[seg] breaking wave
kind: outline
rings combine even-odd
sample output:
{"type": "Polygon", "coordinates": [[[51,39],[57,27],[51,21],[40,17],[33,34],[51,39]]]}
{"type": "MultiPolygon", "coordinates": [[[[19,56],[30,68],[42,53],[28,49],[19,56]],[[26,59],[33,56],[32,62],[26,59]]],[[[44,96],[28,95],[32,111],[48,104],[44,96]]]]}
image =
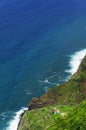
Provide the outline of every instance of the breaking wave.
{"type": "Polygon", "coordinates": [[[22,109],[15,113],[15,115],[12,120],[8,122],[8,128],[7,126],[6,130],[17,130],[19,122],[20,122],[21,116],[27,109],[28,111],[28,108],[24,107],[22,109]]]}
{"type": "Polygon", "coordinates": [[[77,69],[78,69],[80,64],[82,60],[86,54],[86,49],[83,49],[83,50],[75,52],[75,53],[70,56],[69,67],[71,68],[69,70],[65,70],[65,72],[70,73],[72,76],[76,71],[77,73],[77,69]]]}

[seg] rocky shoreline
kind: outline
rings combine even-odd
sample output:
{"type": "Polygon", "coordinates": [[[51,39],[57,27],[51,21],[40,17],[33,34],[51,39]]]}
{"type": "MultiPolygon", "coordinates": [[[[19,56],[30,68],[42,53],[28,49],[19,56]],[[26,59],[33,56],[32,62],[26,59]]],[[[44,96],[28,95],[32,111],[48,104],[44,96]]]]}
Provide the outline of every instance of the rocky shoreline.
{"type": "Polygon", "coordinates": [[[85,56],[82,61],[77,71],[70,79],[70,80],[63,84],[52,88],[48,90],[48,92],[44,94],[44,95],[39,98],[33,98],[30,103],[27,111],[23,111],[25,112],[21,115],[21,117],[20,121],[18,125],[18,129],[16,130],[20,130],[19,128],[23,121],[24,124],[24,120],[23,118],[26,112],[29,111],[34,110],[32,109],[42,108],[46,106],[52,106],[56,104],[59,105],[59,104],[62,105],[72,105],[77,104],[84,100],[86,97],[86,86],[84,85],[83,85],[86,80],[86,56],[85,56]],[[72,94],[71,92],[72,90],[72,94]]]}
{"type": "Polygon", "coordinates": [[[21,123],[23,117],[26,112],[26,111],[30,110],[28,109],[29,110],[24,110],[24,111],[20,116],[20,120],[18,124],[17,130],[18,130],[21,123]]]}

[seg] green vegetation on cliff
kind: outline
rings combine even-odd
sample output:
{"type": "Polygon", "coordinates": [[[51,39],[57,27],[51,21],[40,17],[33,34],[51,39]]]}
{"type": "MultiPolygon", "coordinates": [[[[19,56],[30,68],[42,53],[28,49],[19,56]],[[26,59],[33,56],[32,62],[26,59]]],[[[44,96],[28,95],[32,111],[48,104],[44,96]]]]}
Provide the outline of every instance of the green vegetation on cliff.
{"type": "Polygon", "coordinates": [[[65,116],[67,112],[72,110],[74,106],[69,106],[65,105],[67,106],[60,105],[62,106],[58,105],[60,106],[53,105],[55,106],[47,106],[42,108],[34,109],[30,111],[25,112],[25,113],[21,121],[20,125],[19,130],[51,130],[51,129],[53,130],[54,125],[56,128],[56,122],[55,122],[57,119],[58,118],[63,115],[60,115],[64,113],[63,112],[65,113],[65,116]],[[59,110],[59,112],[60,113],[56,114],[53,112],[57,110],[59,110]]]}
{"type": "Polygon", "coordinates": [[[24,115],[20,125],[19,130],[86,130],[86,100],[84,100],[84,101],[80,103],[81,104],[75,106],[65,105],[50,106],[36,109],[30,110],[32,111],[27,111],[24,115]],[[60,112],[55,114],[54,112],[53,114],[53,110],[54,108],[60,111],[60,112]]]}
{"type": "Polygon", "coordinates": [[[51,130],[86,130],[86,100],[85,100],[83,101],[78,105],[72,109],[72,110],[68,112],[67,116],[64,117],[66,118],[60,117],[62,116],[58,117],[57,115],[57,118],[55,120],[55,126],[54,124],[55,127],[56,128],[51,130]]]}
{"type": "Polygon", "coordinates": [[[19,126],[19,130],[86,130],[86,114],[85,110],[86,108],[86,56],[85,56],[81,63],[77,72],[77,73],[74,74],[69,81],[61,85],[50,89],[46,94],[39,98],[35,98],[31,100],[30,107],[29,107],[31,111],[29,111],[25,112],[24,116],[23,116],[19,126]],[[57,112],[58,111],[60,112],[57,112]]]}

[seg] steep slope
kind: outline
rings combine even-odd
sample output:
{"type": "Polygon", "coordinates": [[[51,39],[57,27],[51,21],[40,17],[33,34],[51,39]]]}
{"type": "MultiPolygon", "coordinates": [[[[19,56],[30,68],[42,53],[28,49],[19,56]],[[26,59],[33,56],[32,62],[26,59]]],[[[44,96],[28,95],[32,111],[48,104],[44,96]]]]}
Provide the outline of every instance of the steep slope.
{"type": "Polygon", "coordinates": [[[34,109],[28,112],[28,111],[25,113],[21,121],[19,128],[19,130],[86,130],[86,100],[83,101],[79,104],[75,106],[65,105],[61,105],[49,106],[38,109],[34,109]],[[60,111],[59,113],[53,113],[52,111],[54,108],[60,111]]]}
{"type": "MultiPolygon", "coordinates": [[[[65,118],[66,120],[63,120],[63,116],[62,118],[57,114],[55,115],[51,114],[51,110],[52,111],[54,107],[59,108],[60,111],[63,107],[63,111],[64,113],[66,109],[68,114],[70,110],[74,117],[73,111],[71,111],[73,107],[75,107],[74,110],[75,111],[77,107],[77,105],[81,102],[86,99],[86,56],[85,56],[80,65],[79,68],[75,74],[71,77],[69,81],[59,86],[54,87],[49,90],[46,94],[39,98],[33,98],[29,105],[29,110],[31,110],[32,111],[27,111],[24,115],[21,121],[19,126],[19,130],[54,130],[56,127],[56,130],[65,130],[60,128],[60,126],[58,126],[59,129],[57,129],[57,124],[56,126],[55,121],[58,122],[59,122],[60,119],[63,123],[68,119],[68,121],[70,116],[71,115],[67,114],[69,116],[66,116],[67,118],[65,118]],[[46,124],[45,126],[46,122],[47,122],[48,126],[46,124]],[[55,119],[54,117],[56,117],[56,121],[55,119]],[[33,128],[30,126],[34,126],[33,128]],[[38,122],[34,121],[37,120],[38,122]],[[68,107],[68,111],[67,109],[68,107]],[[48,122],[46,121],[48,120],[48,122]],[[36,127],[37,125],[37,129],[36,127]],[[32,110],[33,109],[35,110],[32,110]]],[[[65,126],[66,130],[70,130],[68,126],[68,128],[65,126]]],[[[81,108],[82,106],[83,102],[80,106],[81,108]]],[[[74,128],[73,130],[78,130],[74,128]]],[[[86,101],[84,101],[85,103],[86,106],[86,101]]],[[[83,110],[84,112],[84,107],[83,110]]],[[[80,117],[81,119],[81,114],[80,117]]],[[[64,123],[62,124],[65,125],[64,123]]],[[[83,130],[85,129],[80,129],[83,130]]],[[[61,123],[60,125],[62,125],[61,123]]],[[[72,127],[71,125],[70,127],[72,127]]],[[[86,121],[85,122],[86,124],[86,121]]],[[[68,123],[69,125],[69,122],[68,123]]]]}
{"type": "Polygon", "coordinates": [[[85,56],[80,65],[78,70],[77,71],[71,78],[69,81],[59,86],[54,87],[49,90],[46,94],[39,98],[33,98],[30,104],[29,108],[30,110],[35,108],[39,108],[47,105],[51,105],[56,103],[57,104],[75,104],[80,102],[84,99],[86,98],[86,56],[85,56]]]}

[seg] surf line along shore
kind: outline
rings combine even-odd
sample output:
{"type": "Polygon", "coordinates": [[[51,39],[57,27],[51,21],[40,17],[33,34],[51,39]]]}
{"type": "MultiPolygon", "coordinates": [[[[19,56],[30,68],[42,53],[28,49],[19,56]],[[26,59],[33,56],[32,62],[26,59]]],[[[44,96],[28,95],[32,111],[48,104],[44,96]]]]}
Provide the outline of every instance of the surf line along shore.
{"type": "Polygon", "coordinates": [[[24,109],[20,116],[20,121],[19,119],[18,125],[16,130],[18,130],[19,126],[21,122],[22,118],[26,111],[29,111],[29,108],[25,108],[25,111],[24,109]]]}
{"type": "MultiPolygon", "coordinates": [[[[85,57],[86,53],[86,49],[82,50],[78,52],[75,52],[74,54],[69,57],[71,57],[69,62],[70,68],[69,72],[70,74],[70,71],[72,76],[75,72],[77,72],[78,69],[83,58],[85,57]],[[75,64],[75,62],[76,62],[76,63],[75,64]]],[[[34,100],[33,104],[34,102],[33,106],[29,106],[29,109],[27,110],[29,110],[42,107],[45,105],[43,104],[42,104],[41,100],[37,98],[34,98],[34,100]],[[39,104],[36,104],[37,103],[39,104]]],[[[25,112],[24,112],[21,117],[21,119],[18,126],[18,128],[20,124],[23,116],[25,112]]],[[[17,130],[18,130],[18,129],[17,128],[17,130]]]]}
{"type": "MultiPolygon", "coordinates": [[[[70,58],[69,63],[70,69],[68,70],[65,71],[71,75],[73,75],[77,70],[82,60],[86,54],[86,49],[82,49],[84,50],[78,51],[69,56],[70,58]]],[[[25,112],[29,110],[29,106],[28,108],[23,107],[25,108],[20,109],[19,111],[15,113],[15,115],[12,120],[10,120],[9,124],[8,122],[9,126],[5,129],[8,130],[18,130],[20,124],[23,116],[25,113],[25,112]]]]}

